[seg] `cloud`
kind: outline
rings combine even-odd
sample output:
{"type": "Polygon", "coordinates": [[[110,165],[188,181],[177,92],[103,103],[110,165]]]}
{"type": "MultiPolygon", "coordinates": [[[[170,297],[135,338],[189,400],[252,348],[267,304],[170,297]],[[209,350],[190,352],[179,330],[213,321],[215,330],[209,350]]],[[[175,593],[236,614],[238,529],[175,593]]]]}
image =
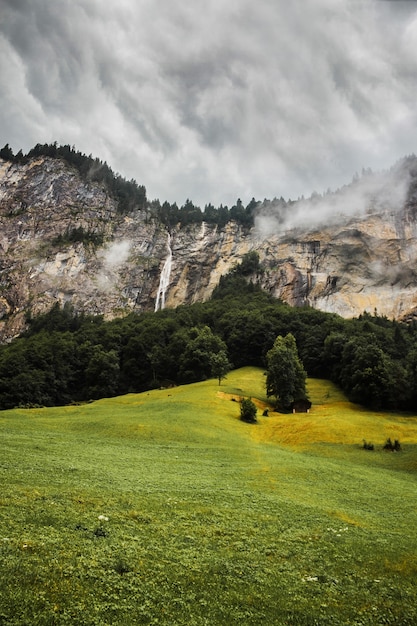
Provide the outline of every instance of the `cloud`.
{"type": "Polygon", "coordinates": [[[258,237],[265,238],[275,235],[282,236],[294,229],[312,230],[335,224],[341,224],[351,219],[386,212],[394,214],[402,210],[407,199],[410,186],[410,164],[407,159],[403,159],[388,171],[374,173],[365,169],[360,177],[357,173],[351,183],[333,192],[329,191],[323,194],[314,193],[311,197],[288,203],[282,200],[266,201],[258,206],[255,220],[255,229],[258,237]]]}
{"type": "Polygon", "coordinates": [[[398,158],[414,151],[417,144],[417,15],[412,2],[384,2],[380,0],[306,0],[302,3],[289,3],[282,0],[229,0],[197,0],[191,2],[163,0],[60,0],[3,0],[0,22],[0,136],[17,150],[47,141],[66,143],[106,160],[114,170],[147,186],[149,196],[183,203],[188,196],[198,203],[232,204],[239,196],[245,201],[283,195],[292,198],[344,184],[361,167],[387,168],[398,158]]]}

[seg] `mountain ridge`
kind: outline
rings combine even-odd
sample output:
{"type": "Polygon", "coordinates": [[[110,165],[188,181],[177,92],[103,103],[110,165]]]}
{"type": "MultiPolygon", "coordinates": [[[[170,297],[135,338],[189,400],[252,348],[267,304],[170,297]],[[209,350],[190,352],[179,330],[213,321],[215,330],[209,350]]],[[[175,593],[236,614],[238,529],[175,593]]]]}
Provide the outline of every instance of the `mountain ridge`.
{"type": "Polygon", "coordinates": [[[417,229],[416,158],[410,158],[382,179],[377,191],[373,187],[375,178],[368,175],[352,184],[355,193],[350,195],[346,190],[297,203],[266,202],[257,204],[252,228],[231,219],[223,225],[205,223],[165,225],[149,202],[135,210],[120,212],[117,200],[105,181],[94,181],[82,176],[74,166],[61,159],[38,155],[19,162],[0,159],[0,340],[7,341],[24,330],[26,316],[46,312],[56,303],[71,303],[76,311],[103,315],[108,319],[136,311],[152,311],[157,307],[162,269],[165,265],[164,306],[171,307],[207,300],[223,275],[232,269],[248,252],[255,251],[259,256],[261,270],[248,277],[270,293],[294,306],[310,306],[350,318],[366,311],[398,319],[411,319],[417,310],[417,229]],[[405,168],[407,176],[398,176],[405,168]],[[334,219],[341,210],[342,219],[334,219]]]}

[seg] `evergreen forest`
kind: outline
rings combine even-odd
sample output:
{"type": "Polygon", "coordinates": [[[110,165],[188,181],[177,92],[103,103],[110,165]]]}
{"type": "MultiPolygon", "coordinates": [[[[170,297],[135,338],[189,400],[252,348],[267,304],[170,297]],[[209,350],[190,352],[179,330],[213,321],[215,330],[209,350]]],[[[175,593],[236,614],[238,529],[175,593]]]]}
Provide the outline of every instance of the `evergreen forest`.
{"type": "Polygon", "coordinates": [[[0,346],[0,408],[64,405],[133,392],[140,392],[157,387],[189,383],[223,376],[224,370],[216,371],[215,365],[225,360],[233,369],[248,365],[266,367],[266,356],[278,335],[293,334],[303,367],[309,376],[330,379],[344,391],[350,400],[372,409],[417,410],[417,329],[414,323],[406,324],[368,313],[349,320],[308,307],[294,308],[274,298],[249,281],[245,275],[254,260],[249,257],[222,279],[209,301],[156,312],[133,313],[124,318],[105,322],[102,317],[77,314],[66,304],[62,309],[58,304],[46,314],[28,319],[27,332],[10,343],[0,346]]]}
{"type": "MultiPolygon", "coordinates": [[[[182,206],[157,199],[148,200],[145,185],[140,185],[133,179],[128,181],[119,174],[114,172],[106,162],[91,155],[86,155],[71,145],[59,145],[55,142],[51,144],[37,144],[25,154],[20,149],[15,155],[8,143],[0,151],[0,158],[11,163],[25,164],[34,158],[45,157],[63,161],[77,170],[83,180],[105,185],[108,192],[116,201],[118,212],[124,214],[140,211],[146,211],[147,216],[156,219],[168,229],[176,227],[184,228],[191,225],[197,225],[203,222],[217,225],[220,229],[232,221],[249,230],[254,226],[256,214],[261,206],[265,214],[272,210],[275,220],[282,221],[289,215],[296,200],[280,198],[257,200],[253,197],[246,206],[238,197],[234,206],[221,205],[217,207],[210,203],[206,204],[203,209],[188,198],[182,206]]],[[[417,191],[417,157],[413,154],[397,161],[388,173],[400,179],[405,176],[408,182],[407,203],[415,200],[417,191]]],[[[343,196],[347,189],[361,184],[365,180],[365,187],[369,187],[369,181],[375,174],[369,169],[362,169],[361,175],[355,174],[351,183],[331,192],[329,188],[323,195],[313,191],[310,198],[312,209],[324,196],[336,201],[339,195],[343,196]]],[[[378,205],[378,193],[369,195],[368,202],[378,205]]],[[[304,200],[303,196],[296,201],[304,200]]]]}
{"type": "MultiPolygon", "coordinates": [[[[235,221],[245,228],[250,228],[254,225],[255,210],[260,203],[253,198],[245,207],[239,198],[232,207],[223,206],[215,207],[210,203],[205,206],[203,210],[188,198],[180,208],[176,203],[162,202],[158,199],[151,200],[147,199],[145,186],[137,184],[135,180],[128,181],[120,175],[113,172],[109,165],[96,157],[88,156],[68,145],[59,145],[55,142],[51,144],[38,144],[25,154],[20,150],[15,155],[8,143],[0,151],[0,158],[11,163],[26,164],[31,158],[45,157],[64,161],[70,166],[76,169],[83,179],[105,185],[109,193],[116,201],[119,213],[126,214],[139,210],[144,210],[168,228],[178,226],[182,228],[194,224],[200,224],[204,221],[210,224],[216,224],[220,227],[224,227],[229,221],[235,221]]],[[[285,207],[286,203],[282,198],[281,202],[285,207]]]]}

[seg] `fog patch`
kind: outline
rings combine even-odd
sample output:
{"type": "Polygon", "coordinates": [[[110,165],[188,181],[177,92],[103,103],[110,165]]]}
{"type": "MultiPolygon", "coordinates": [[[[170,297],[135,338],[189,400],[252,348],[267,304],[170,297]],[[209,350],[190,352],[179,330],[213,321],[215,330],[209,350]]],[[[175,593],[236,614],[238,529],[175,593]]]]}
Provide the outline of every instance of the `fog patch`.
{"type": "Polygon", "coordinates": [[[131,243],[129,240],[120,240],[122,241],[113,242],[103,249],[101,251],[99,256],[101,261],[102,268],[97,277],[97,282],[99,287],[103,292],[114,288],[118,279],[118,272],[122,266],[128,259],[130,253],[131,243]]]}
{"type": "Polygon", "coordinates": [[[296,201],[286,201],[282,198],[270,201],[266,200],[259,206],[255,221],[255,229],[258,236],[265,238],[275,235],[282,236],[294,229],[305,231],[309,231],[328,226],[340,224],[354,218],[362,218],[368,215],[399,212],[403,209],[409,193],[411,175],[408,161],[404,160],[386,172],[373,173],[369,170],[363,171],[361,176],[356,174],[351,183],[334,192],[329,190],[323,194],[314,193],[307,199],[302,198],[296,201]]]}
{"type": "Polygon", "coordinates": [[[389,283],[394,290],[402,291],[406,288],[414,287],[417,283],[417,274],[415,270],[404,263],[389,263],[386,261],[380,259],[370,262],[368,267],[369,273],[375,284],[385,284],[389,283]]]}

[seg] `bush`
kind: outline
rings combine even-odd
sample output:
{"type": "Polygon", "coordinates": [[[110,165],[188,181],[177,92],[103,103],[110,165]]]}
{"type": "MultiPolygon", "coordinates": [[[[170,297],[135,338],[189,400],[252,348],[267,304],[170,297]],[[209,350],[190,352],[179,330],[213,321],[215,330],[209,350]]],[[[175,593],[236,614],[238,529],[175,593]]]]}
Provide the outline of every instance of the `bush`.
{"type": "Polygon", "coordinates": [[[363,440],[363,449],[368,450],[374,451],[374,444],[366,441],[367,440],[363,440]]]}
{"type": "Polygon", "coordinates": [[[384,450],[391,451],[400,451],[401,449],[401,445],[398,439],[393,442],[389,437],[383,447],[384,450]]]}
{"type": "Polygon", "coordinates": [[[250,398],[240,400],[240,419],[245,422],[250,423],[256,423],[256,418],[257,410],[256,406],[250,398]]]}

